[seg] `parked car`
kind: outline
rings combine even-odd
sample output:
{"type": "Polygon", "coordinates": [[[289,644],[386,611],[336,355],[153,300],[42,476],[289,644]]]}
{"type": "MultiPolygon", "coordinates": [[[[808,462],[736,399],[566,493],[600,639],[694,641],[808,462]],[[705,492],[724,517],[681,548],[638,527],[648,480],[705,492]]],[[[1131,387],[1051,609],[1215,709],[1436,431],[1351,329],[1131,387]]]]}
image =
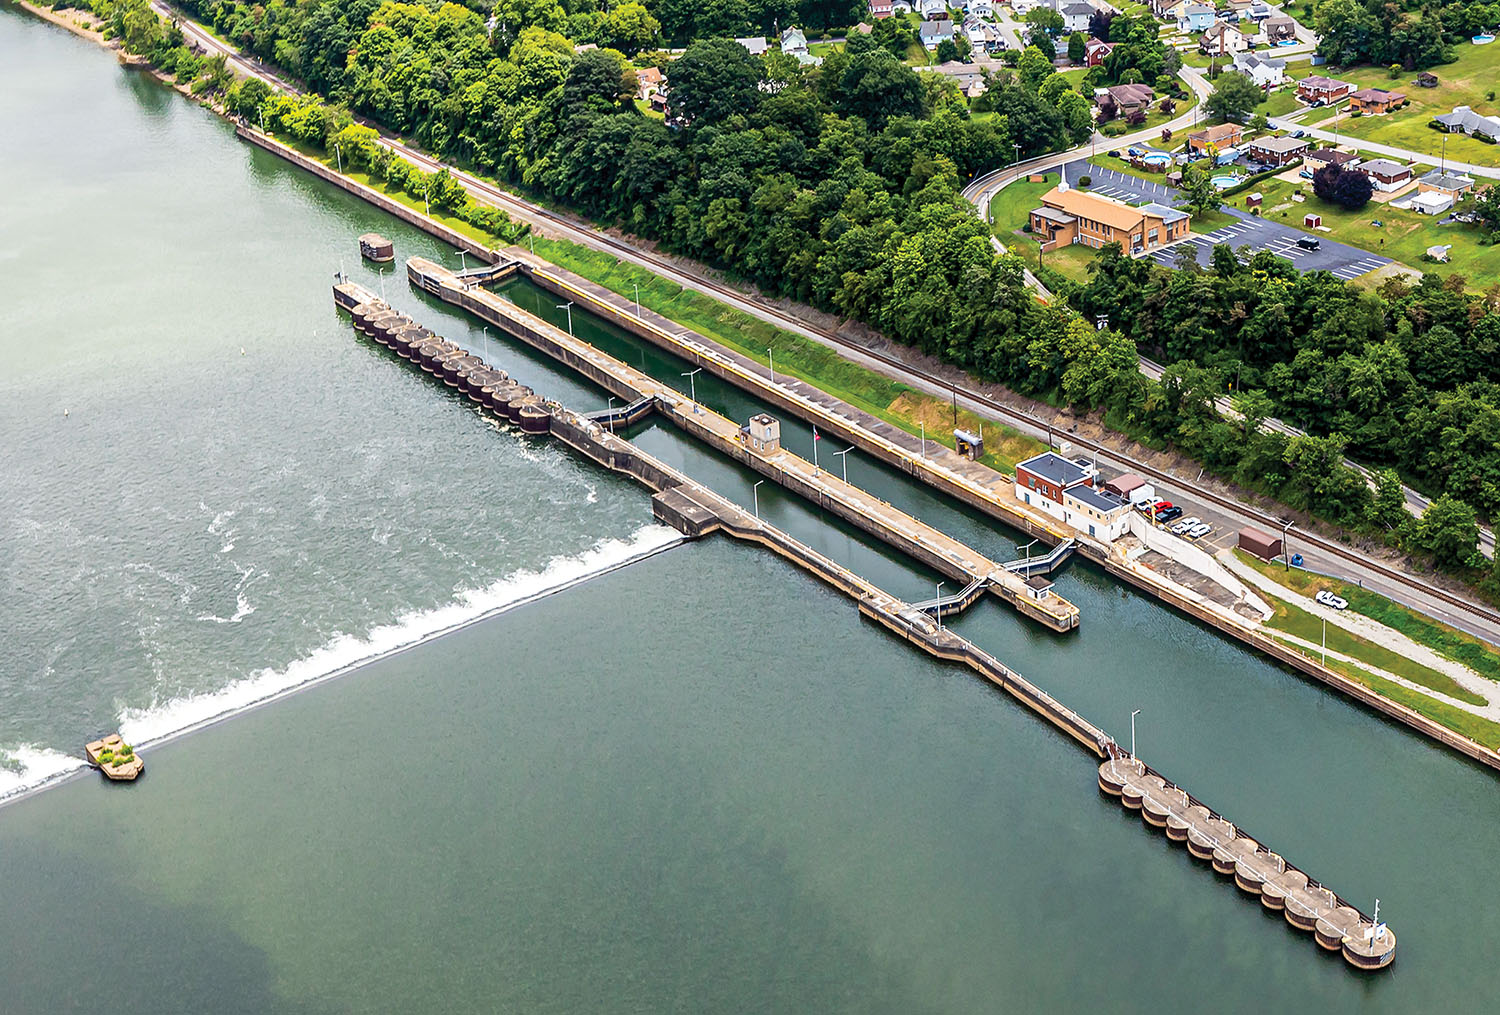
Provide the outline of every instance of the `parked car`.
{"type": "Polygon", "coordinates": [[[1348,608],[1348,602],[1344,599],[1327,590],[1319,590],[1315,596],[1315,600],[1321,604],[1337,610],[1344,610],[1348,608]]]}
{"type": "Polygon", "coordinates": [[[1190,528],[1187,534],[1190,538],[1197,539],[1209,533],[1212,527],[1205,523],[1201,523],[1190,528]]]}
{"type": "Polygon", "coordinates": [[[1173,506],[1157,512],[1157,522],[1164,524],[1172,521],[1180,517],[1183,513],[1181,508],[1173,506]]]}
{"type": "Polygon", "coordinates": [[[1298,247],[1309,250],[1318,250],[1320,247],[1320,239],[1308,236],[1303,236],[1296,241],[1298,247]]]}
{"type": "Polygon", "coordinates": [[[1300,129],[1296,129],[1291,131],[1289,136],[1295,139],[1301,139],[1307,137],[1307,131],[1300,129]]]}
{"type": "Polygon", "coordinates": [[[1112,158],[1121,158],[1121,152],[1116,149],[1111,149],[1106,152],[1106,156],[1112,158]]]}
{"type": "Polygon", "coordinates": [[[1314,174],[1312,170],[1308,169],[1304,169],[1299,172],[1299,178],[1310,180],[1313,179],[1314,174]]]}
{"type": "Polygon", "coordinates": [[[1194,516],[1181,520],[1170,529],[1173,534],[1182,535],[1195,526],[1201,523],[1201,519],[1194,516]]]}

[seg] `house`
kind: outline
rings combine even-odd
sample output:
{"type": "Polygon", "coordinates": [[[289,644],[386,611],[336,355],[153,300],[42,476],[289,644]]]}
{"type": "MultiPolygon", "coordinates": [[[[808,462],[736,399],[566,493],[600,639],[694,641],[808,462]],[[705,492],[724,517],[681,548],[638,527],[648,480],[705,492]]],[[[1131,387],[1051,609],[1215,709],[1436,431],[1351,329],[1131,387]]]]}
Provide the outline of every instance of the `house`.
{"type": "Polygon", "coordinates": [[[1188,137],[1189,152],[1200,155],[1208,155],[1217,154],[1221,150],[1239,145],[1243,137],[1243,129],[1239,124],[1226,123],[1192,133],[1188,137]]]}
{"type": "Polygon", "coordinates": [[[1466,105],[1456,106],[1452,112],[1436,116],[1434,121],[1449,133],[1460,132],[1475,136],[1486,136],[1493,139],[1500,139],[1500,117],[1480,115],[1466,105]]]}
{"type": "Polygon", "coordinates": [[[1152,13],[1159,18],[1168,21],[1176,20],[1179,16],[1180,9],[1191,0],[1150,0],[1150,8],[1152,13]]]}
{"type": "Polygon", "coordinates": [[[1456,202],[1455,197],[1451,194],[1435,191],[1427,191],[1419,193],[1410,199],[1409,205],[1412,210],[1420,214],[1436,215],[1451,209],[1456,202]]]}
{"type": "Polygon", "coordinates": [[[1263,137],[1250,142],[1247,149],[1250,156],[1257,161],[1267,165],[1283,166],[1300,158],[1303,153],[1312,146],[1308,140],[1289,137],[1263,137]]]}
{"type": "Polygon", "coordinates": [[[1091,4],[1080,2],[1069,2],[1058,7],[1058,13],[1063,17],[1064,25],[1064,31],[1069,34],[1076,32],[1088,32],[1089,22],[1095,12],[1095,8],[1091,4]]]}
{"type": "Polygon", "coordinates": [[[969,15],[980,18],[989,18],[993,17],[994,11],[994,5],[988,0],[972,0],[974,1],[966,5],[965,10],[969,15]]]}
{"type": "Polygon", "coordinates": [[[1064,518],[1064,496],[1067,491],[1092,486],[1098,474],[1096,468],[1085,458],[1073,459],[1049,450],[1017,464],[1015,476],[1015,495],[1021,502],[1040,508],[1060,520],[1064,518]]]}
{"type": "Polygon", "coordinates": [[[1386,159],[1376,159],[1366,162],[1362,162],[1351,167],[1352,171],[1359,172],[1369,177],[1376,190],[1383,192],[1394,192],[1409,183],[1413,175],[1411,167],[1386,159]]]}
{"type": "MultiPolygon", "coordinates": [[[[1127,113],[1148,108],[1154,97],[1154,92],[1148,85],[1138,83],[1110,86],[1103,90],[1121,113],[1127,113]]],[[[1096,98],[1102,98],[1096,94],[1096,98]]]]}
{"type": "Polygon", "coordinates": [[[1428,247],[1425,253],[1427,256],[1438,262],[1445,263],[1449,262],[1449,253],[1452,245],[1436,245],[1428,247]]]}
{"type": "Polygon", "coordinates": [[[983,69],[973,64],[967,64],[960,61],[947,61],[934,66],[917,68],[918,73],[931,73],[940,74],[952,79],[967,97],[974,98],[988,90],[983,69]]]}
{"type": "Polygon", "coordinates": [[[1262,22],[1269,19],[1272,16],[1273,12],[1269,5],[1261,0],[1253,0],[1247,12],[1250,19],[1257,22],[1262,22]]]}
{"type": "Polygon", "coordinates": [[[1133,504],[1141,504],[1156,498],[1155,488],[1138,475],[1126,473],[1104,483],[1103,488],[1104,492],[1112,493],[1133,504]]]}
{"type": "Polygon", "coordinates": [[[1228,12],[1234,20],[1242,20],[1249,16],[1251,10],[1257,0],[1220,0],[1220,13],[1228,12]]]}
{"type": "Polygon", "coordinates": [[[1296,23],[1293,18],[1282,16],[1268,18],[1261,22],[1261,33],[1268,45],[1274,45],[1283,42],[1296,40],[1296,23]]]}
{"type": "Polygon", "coordinates": [[[1042,197],[1042,206],[1031,211],[1029,220],[1032,231],[1041,237],[1041,248],[1045,251],[1076,243],[1098,249],[1111,242],[1119,243],[1124,251],[1134,256],[1187,237],[1191,217],[1183,211],[1153,202],[1139,207],[1099,195],[1075,190],[1065,184],[1061,184],[1042,197]]]}
{"type": "Polygon", "coordinates": [[[919,38],[923,46],[929,50],[936,50],[943,41],[952,41],[954,37],[954,23],[950,20],[940,20],[936,21],[924,21],[919,28],[919,38]]]}
{"type": "Polygon", "coordinates": [[[1040,0],[1011,0],[1010,6],[1015,17],[1019,19],[1024,19],[1025,15],[1039,7],[1050,6],[1040,0]]]}
{"type": "Polygon", "coordinates": [[[1085,42],[1085,66],[1090,67],[1100,66],[1104,59],[1114,48],[1114,44],[1091,38],[1085,42]]]}
{"type": "Polygon", "coordinates": [[[1118,495],[1086,485],[1077,485],[1063,492],[1063,523],[1106,542],[1112,542],[1127,531],[1131,513],[1131,505],[1118,495]]]}
{"type": "Polygon", "coordinates": [[[1329,104],[1339,101],[1355,89],[1350,83],[1317,75],[1311,75],[1298,81],[1297,96],[1304,102],[1310,104],[1329,104]]]}
{"type": "Polygon", "coordinates": [[[653,66],[636,69],[637,83],[637,98],[643,101],[649,100],[651,96],[661,91],[664,83],[664,73],[658,68],[653,66]]]}
{"type": "Polygon", "coordinates": [[[1422,71],[1417,76],[1416,80],[1418,85],[1425,88],[1436,88],[1439,84],[1439,79],[1437,75],[1427,71],[1422,71]]]}
{"type": "Polygon", "coordinates": [[[1185,3],[1178,6],[1177,11],[1177,26],[1179,31],[1184,32],[1200,33],[1215,25],[1215,10],[1211,7],[1196,3],[1185,3]]]}
{"type": "Polygon", "coordinates": [[[1360,157],[1357,153],[1328,148],[1308,151],[1303,154],[1303,158],[1306,168],[1315,171],[1330,164],[1337,165],[1343,168],[1352,168],[1352,164],[1357,163],[1360,157]]]}
{"type": "Polygon", "coordinates": [[[1386,113],[1397,107],[1407,99],[1404,93],[1377,88],[1365,88],[1351,93],[1349,97],[1349,111],[1370,114],[1379,114],[1386,113]]]}
{"type": "Polygon", "coordinates": [[[1234,69],[1248,78],[1259,87],[1265,90],[1284,84],[1286,78],[1285,71],[1286,61],[1268,58],[1252,52],[1243,52],[1235,54],[1233,62],[1234,69]]]}
{"type": "Polygon", "coordinates": [[[868,7],[869,13],[871,17],[881,19],[889,17],[894,13],[892,0],[870,0],[868,7]]]}
{"type": "Polygon", "coordinates": [[[1199,41],[1200,52],[1212,57],[1229,56],[1248,48],[1248,40],[1237,28],[1223,22],[1218,22],[1204,32],[1199,41]]]}
{"type": "Polygon", "coordinates": [[[1433,169],[1418,179],[1418,194],[1432,192],[1450,195],[1456,200],[1475,187],[1475,180],[1470,176],[1441,169],[1433,169]]]}
{"type": "Polygon", "coordinates": [[[918,0],[916,9],[924,20],[949,19],[947,0],[918,0]]]}
{"type": "Polygon", "coordinates": [[[804,33],[799,28],[791,27],[782,32],[780,40],[780,48],[783,53],[794,56],[809,55],[808,43],[804,33]]]}
{"type": "Polygon", "coordinates": [[[763,36],[752,37],[736,38],[735,41],[742,45],[752,56],[760,56],[765,54],[768,50],[768,40],[763,36]]]}

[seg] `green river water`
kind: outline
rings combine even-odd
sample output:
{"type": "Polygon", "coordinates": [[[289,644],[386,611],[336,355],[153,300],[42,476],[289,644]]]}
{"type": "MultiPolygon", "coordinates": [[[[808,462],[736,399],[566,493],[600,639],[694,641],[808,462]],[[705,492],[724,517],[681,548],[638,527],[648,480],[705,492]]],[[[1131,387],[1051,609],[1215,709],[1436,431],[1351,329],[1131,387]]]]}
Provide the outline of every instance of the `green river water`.
{"type": "MultiPolygon", "coordinates": [[[[853,605],[771,555],[718,538],[687,545],[652,523],[647,492],[549,444],[498,426],[352,330],[334,311],[329,288],[340,266],[439,333],[469,343],[539,391],[583,410],[605,405],[604,393],[411,291],[399,270],[383,279],[358,260],[353,237],[372,228],[393,238],[399,253],[458,263],[448,248],[234,138],[229,126],[89,44],[0,5],[0,503],[0,891],[0,1012],[636,1012],[1477,1011],[1495,1003],[1500,902],[1490,857],[1500,817],[1495,776],[1255,656],[1075,562],[1056,579],[1084,614],[1080,632],[1057,637],[986,601],[954,626],[1122,740],[1133,708],[1143,757],[1368,912],[1377,897],[1401,944],[1393,969],[1357,975],[1097,792],[1093,756],[963,670],[936,664],[858,619],[853,605]],[[83,741],[114,727],[147,744],[148,774],[127,788],[71,773],[83,741]]],[[[764,484],[761,513],[901,596],[930,596],[936,576],[764,484]]],[[[854,453],[848,477],[1000,559],[1016,553],[1015,537],[854,453]]],[[[749,507],[754,477],[660,425],[643,425],[633,439],[749,507]]],[[[666,378],[683,366],[577,313],[576,332],[666,378]]],[[[700,374],[699,398],[739,418],[757,405],[700,374]]],[[[517,282],[508,296],[559,321],[552,297],[517,282]]],[[[788,421],[787,443],[809,455],[810,432],[788,421]]]]}

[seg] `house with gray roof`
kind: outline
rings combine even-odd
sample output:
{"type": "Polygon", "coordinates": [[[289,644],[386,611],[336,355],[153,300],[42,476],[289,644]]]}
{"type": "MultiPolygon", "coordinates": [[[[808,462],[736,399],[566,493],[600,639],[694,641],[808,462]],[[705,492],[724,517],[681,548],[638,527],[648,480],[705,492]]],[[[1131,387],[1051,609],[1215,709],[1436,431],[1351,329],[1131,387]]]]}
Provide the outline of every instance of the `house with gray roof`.
{"type": "Polygon", "coordinates": [[[1451,113],[1438,115],[1434,119],[1447,132],[1461,132],[1472,136],[1481,135],[1500,140],[1500,117],[1480,115],[1467,105],[1457,106],[1451,113]]]}
{"type": "Polygon", "coordinates": [[[949,19],[931,21],[924,21],[919,27],[919,38],[923,46],[929,50],[936,50],[942,41],[952,41],[954,38],[955,24],[949,19]]]}

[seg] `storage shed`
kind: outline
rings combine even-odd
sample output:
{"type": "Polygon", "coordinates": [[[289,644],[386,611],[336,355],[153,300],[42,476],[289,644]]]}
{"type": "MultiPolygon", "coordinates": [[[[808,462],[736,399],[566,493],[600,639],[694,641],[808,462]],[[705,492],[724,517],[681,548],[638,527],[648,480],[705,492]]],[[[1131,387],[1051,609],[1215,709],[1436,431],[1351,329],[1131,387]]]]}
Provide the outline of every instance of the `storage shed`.
{"type": "Polygon", "coordinates": [[[1304,216],[1304,228],[1317,228],[1321,226],[1321,215],[1313,213],[1309,213],[1304,216]]]}
{"type": "Polygon", "coordinates": [[[1246,527],[1238,533],[1238,547],[1264,560],[1270,560],[1284,553],[1283,537],[1270,535],[1251,527],[1246,527]]]}

